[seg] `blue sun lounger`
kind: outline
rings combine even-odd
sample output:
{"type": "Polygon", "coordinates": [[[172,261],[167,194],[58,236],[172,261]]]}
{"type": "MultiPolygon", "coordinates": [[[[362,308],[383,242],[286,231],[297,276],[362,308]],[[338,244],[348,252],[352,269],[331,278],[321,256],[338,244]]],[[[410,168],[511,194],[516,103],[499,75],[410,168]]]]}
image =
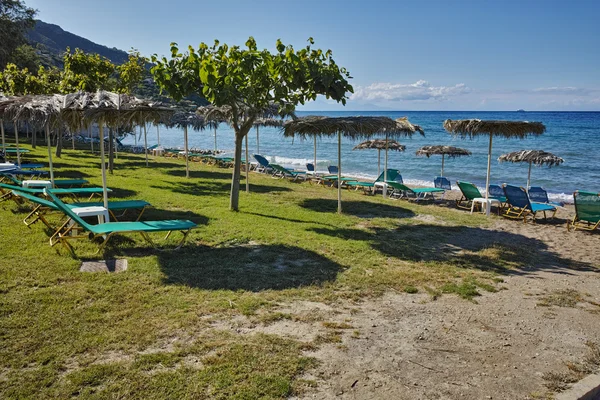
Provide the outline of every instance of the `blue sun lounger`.
{"type": "Polygon", "coordinates": [[[548,204],[531,202],[524,188],[516,186],[504,184],[503,187],[505,195],[507,200],[508,206],[504,211],[502,215],[509,218],[518,219],[522,219],[526,223],[528,218],[531,217],[532,221],[535,222],[535,218],[538,212],[542,212],[545,220],[547,216],[546,211],[552,211],[552,217],[554,217],[557,211],[556,207],[548,204]]]}

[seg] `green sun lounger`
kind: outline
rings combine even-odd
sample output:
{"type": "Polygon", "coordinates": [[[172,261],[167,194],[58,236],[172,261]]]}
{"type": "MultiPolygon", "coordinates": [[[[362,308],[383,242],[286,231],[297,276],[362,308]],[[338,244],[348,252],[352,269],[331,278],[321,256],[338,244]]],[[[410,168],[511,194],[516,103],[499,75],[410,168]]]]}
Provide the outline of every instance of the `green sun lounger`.
{"type": "MultiPolygon", "coordinates": [[[[0,202],[12,199],[14,199],[14,195],[11,191],[15,190],[34,195],[44,195],[44,188],[24,188],[19,186],[0,183],[0,202]]],[[[62,196],[69,196],[76,200],[76,195],[89,195],[89,200],[95,195],[100,195],[103,193],[103,189],[98,187],[89,187],[87,188],[65,188],[53,189],[53,193],[62,196]]],[[[109,193],[113,190],[107,189],[109,193]]],[[[18,203],[20,201],[14,200],[18,203]]]]}
{"type": "MultiPolygon", "coordinates": [[[[48,212],[56,211],[60,211],[58,207],[52,202],[44,198],[18,190],[13,190],[13,194],[18,197],[29,200],[34,206],[33,210],[25,217],[23,221],[28,227],[38,221],[42,221],[49,229],[56,230],[56,227],[51,226],[45,217],[48,212]]],[[[151,205],[148,202],[139,200],[127,200],[125,201],[114,201],[108,202],[108,210],[112,217],[116,220],[114,212],[122,212],[121,217],[129,210],[141,210],[136,220],[140,219],[145,209],[151,205]]],[[[76,203],[66,204],[66,206],[72,209],[87,207],[103,206],[103,202],[86,202],[82,203],[76,203]]]]}
{"type": "MultiPolygon", "coordinates": [[[[464,209],[471,210],[473,199],[478,198],[484,198],[484,197],[479,190],[473,183],[461,181],[456,181],[457,185],[461,191],[462,195],[461,199],[456,200],[456,207],[464,209]]],[[[491,195],[487,198],[492,199],[499,201],[501,205],[506,202],[506,198],[504,196],[500,197],[492,196],[491,195]]]]}
{"type": "Polygon", "coordinates": [[[505,209],[502,215],[509,218],[518,219],[522,219],[526,224],[527,218],[531,217],[532,221],[535,222],[535,218],[538,212],[542,212],[546,220],[546,211],[553,211],[552,217],[556,215],[557,208],[553,205],[542,203],[531,202],[525,189],[522,187],[504,184],[503,187],[506,198],[509,206],[505,209]]]}
{"type": "Polygon", "coordinates": [[[583,191],[579,190],[573,193],[576,214],[572,221],[568,222],[567,225],[568,230],[574,229],[572,230],[581,229],[591,231],[600,228],[600,193],[583,191]]]}
{"type": "MultiPolygon", "coordinates": [[[[70,188],[76,186],[82,186],[90,182],[84,179],[54,179],[54,186],[58,188],[70,188]]],[[[8,175],[8,178],[17,185],[22,186],[24,182],[11,175],[8,175]]],[[[39,185],[42,186],[44,185],[39,185]]]]}
{"type": "MultiPolygon", "coordinates": [[[[365,193],[370,193],[375,194],[377,187],[383,187],[383,183],[385,178],[385,171],[383,171],[376,180],[372,182],[362,181],[351,181],[347,182],[348,189],[353,188],[357,190],[362,187],[365,193]]],[[[387,169],[387,180],[402,183],[403,181],[401,176],[399,170],[395,169],[387,169]]]]}
{"type": "Polygon", "coordinates": [[[188,220],[171,220],[149,221],[121,222],[108,222],[91,225],[86,222],[56,196],[55,191],[50,189],[44,189],[44,192],[49,198],[68,218],[58,235],[58,241],[68,248],[71,253],[73,253],[73,249],[68,240],[86,237],[90,239],[103,238],[98,250],[99,251],[103,248],[113,235],[125,233],[138,233],[154,247],[154,244],[147,233],[164,232],[168,232],[164,239],[167,239],[173,231],[182,231],[183,237],[176,247],[177,250],[183,245],[190,231],[198,225],[193,222],[188,220]],[[83,235],[71,235],[71,231],[78,225],[88,234],[83,235]]]}
{"type": "Polygon", "coordinates": [[[281,166],[277,164],[272,164],[272,163],[268,165],[272,168],[272,176],[279,178],[288,178],[294,181],[296,181],[298,178],[305,179],[305,173],[296,171],[290,170],[281,166]]]}
{"type": "Polygon", "coordinates": [[[411,200],[417,201],[421,201],[429,199],[434,200],[434,193],[445,193],[445,189],[435,188],[411,188],[401,183],[391,181],[387,181],[388,186],[393,189],[389,196],[392,198],[405,198],[411,200]]]}

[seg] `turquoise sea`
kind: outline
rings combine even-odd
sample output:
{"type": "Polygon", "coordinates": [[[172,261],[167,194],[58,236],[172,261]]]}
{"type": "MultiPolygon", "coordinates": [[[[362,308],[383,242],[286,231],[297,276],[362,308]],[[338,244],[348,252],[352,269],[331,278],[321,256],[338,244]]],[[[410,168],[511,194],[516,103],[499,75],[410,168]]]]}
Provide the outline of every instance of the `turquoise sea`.
{"type": "MultiPolygon", "coordinates": [[[[493,143],[492,182],[515,184],[525,186],[528,166],[524,164],[501,163],[496,160],[500,155],[508,152],[527,149],[537,149],[551,152],[565,159],[565,163],[555,167],[532,167],[532,185],[544,187],[553,199],[570,200],[574,189],[600,191],[600,112],[432,112],[428,111],[418,112],[344,112],[297,112],[298,116],[313,115],[341,116],[358,115],[371,116],[408,117],[412,123],[421,125],[425,132],[425,136],[416,135],[412,138],[400,140],[407,147],[405,152],[389,152],[388,167],[399,169],[406,183],[411,184],[432,186],[434,177],[440,174],[441,156],[417,157],[414,152],[422,146],[443,144],[466,148],[472,152],[472,156],[446,160],[444,173],[453,183],[457,180],[471,181],[481,187],[485,184],[488,143],[487,137],[472,139],[455,138],[444,130],[442,124],[445,119],[461,119],[476,118],[481,119],[538,121],[544,123],[547,129],[543,135],[522,140],[495,138],[493,143]]],[[[260,128],[260,153],[273,162],[298,169],[304,169],[306,163],[313,160],[313,140],[284,139],[278,128],[260,128]]],[[[372,179],[377,177],[377,150],[352,150],[358,141],[342,140],[342,169],[344,174],[372,179]]],[[[325,170],[328,165],[337,164],[337,138],[323,138],[317,140],[318,170],[325,170]]],[[[214,149],[214,138],[212,130],[197,132],[190,131],[189,148],[214,149]]],[[[160,144],[165,147],[183,147],[182,130],[160,127],[160,144]]],[[[232,155],[233,147],[233,130],[222,123],[217,132],[217,147],[232,155]]],[[[249,154],[256,153],[256,134],[254,130],[249,135],[249,154]]],[[[148,132],[148,145],[157,144],[156,127],[151,127],[148,132]]],[[[130,136],[124,143],[131,144],[135,141],[130,136]]],[[[381,155],[383,166],[384,151],[381,155]]]]}

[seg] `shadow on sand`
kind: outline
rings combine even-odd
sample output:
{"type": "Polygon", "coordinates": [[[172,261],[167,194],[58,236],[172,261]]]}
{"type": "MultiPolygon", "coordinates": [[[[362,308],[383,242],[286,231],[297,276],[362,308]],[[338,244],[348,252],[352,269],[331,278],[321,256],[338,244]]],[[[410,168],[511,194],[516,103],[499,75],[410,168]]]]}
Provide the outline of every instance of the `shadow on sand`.
{"type": "Polygon", "coordinates": [[[402,225],[395,229],[374,228],[368,229],[320,228],[311,228],[307,230],[323,235],[350,240],[367,242],[374,249],[387,256],[414,262],[430,262],[439,261],[449,263],[460,268],[492,271],[509,275],[524,275],[537,271],[545,271],[568,274],[573,270],[592,271],[600,272],[593,264],[565,258],[555,253],[543,241],[518,234],[470,227],[448,227],[437,225],[402,225]]]}
{"type": "MultiPolygon", "coordinates": [[[[366,201],[342,201],[343,214],[351,215],[362,218],[373,218],[377,217],[388,218],[410,218],[415,216],[414,212],[399,205],[391,205],[366,201]]],[[[338,204],[336,199],[306,199],[300,202],[299,206],[313,211],[329,213],[336,213],[338,204]]]]}

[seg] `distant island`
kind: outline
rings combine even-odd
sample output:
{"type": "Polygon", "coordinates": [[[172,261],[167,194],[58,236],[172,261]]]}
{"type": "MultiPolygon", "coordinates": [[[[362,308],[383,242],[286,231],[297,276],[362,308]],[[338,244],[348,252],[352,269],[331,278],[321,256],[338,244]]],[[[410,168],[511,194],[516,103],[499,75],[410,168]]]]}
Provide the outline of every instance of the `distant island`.
{"type": "Polygon", "coordinates": [[[522,113],[526,112],[525,111],[524,109],[519,109],[515,112],[522,113]]]}

